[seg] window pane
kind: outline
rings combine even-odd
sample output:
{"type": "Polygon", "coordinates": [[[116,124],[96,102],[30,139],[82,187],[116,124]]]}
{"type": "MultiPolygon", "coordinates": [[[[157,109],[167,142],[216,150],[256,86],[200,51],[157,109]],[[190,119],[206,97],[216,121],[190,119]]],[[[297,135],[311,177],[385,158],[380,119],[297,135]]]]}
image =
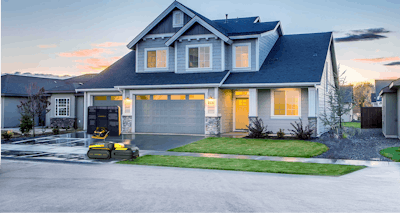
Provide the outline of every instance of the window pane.
{"type": "Polygon", "coordinates": [[[168,100],[168,95],[153,95],[153,100],[168,100]]]}
{"type": "Polygon", "coordinates": [[[98,101],[100,101],[107,100],[107,96],[95,96],[95,100],[98,101]]]}
{"type": "Polygon", "coordinates": [[[150,68],[155,68],[156,66],[156,51],[148,51],[147,54],[147,67],[150,68]]]}
{"type": "Polygon", "coordinates": [[[248,47],[247,45],[245,46],[239,46],[235,47],[235,53],[236,63],[236,67],[249,67],[248,56],[248,47]]]}
{"type": "Polygon", "coordinates": [[[157,59],[157,68],[165,68],[166,66],[166,50],[157,50],[157,55],[156,53],[157,57],[156,57],[157,59]]]}
{"type": "Polygon", "coordinates": [[[199,95],[201,94],[197,95],[189,95],[189,100],[204,100],[204,95],[199,95]]]}
{"type": "Polygon", "coordinates": [[[286,91],[287,101],[287,105],[286,103],[287,109],[287,115],[298,115],[298,111],[299,97],[299,92],[296,90],[287,89],[286,91]]]}
{"type": "Polygon", "coordinates": [[[122,96],[111,96],[111,100],[114,101],[122,101],[122,96]]]}
{"type": "Polygon", "coordinates": [[[186,100],[186,95],[171,95],[171,100],[186,100]]]}
{"type": "Polygon", "coordinates": [[[198,48],[189,48],[189,68],[198,68],[198,48]]]}
{"type": "Polygon", "coordinates": [[[150,95],[137,95],[136,98],[136,100],[150,100],[150,95]]]}
{"type": "Polygon", "coordinates": [[[274,91],[274,114],[277,115],[285,115],[285,91],[274,91]]]}

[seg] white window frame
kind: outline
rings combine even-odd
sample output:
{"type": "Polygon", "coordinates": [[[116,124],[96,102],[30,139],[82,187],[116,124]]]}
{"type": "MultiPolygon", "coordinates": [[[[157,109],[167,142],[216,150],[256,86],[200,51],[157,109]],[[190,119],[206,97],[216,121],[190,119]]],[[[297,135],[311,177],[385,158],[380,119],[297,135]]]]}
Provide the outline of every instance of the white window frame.
{"type": "MultiPolygon", "coordinates": [[[[144,51],[144,67],[145,71],[164,71],[169,69],[169,47],[165,47],[161,48],[145,48],[144,51]],[[158,68],[148,68],[147,65],[147,52],[150,51],[156,51],[159,50],[166,50],[166,67],[158,68]]],[[[156,64],[157,62],[157,57],[156,59],[156,64]]]]}
{"type": "MultiPolygon", "coordinates": [[[[301,116],[301,105],[302,101],[301,96],[301,88],[278,88],[276,89],[271,89],[271,119],[299,119],[301,116]],[[298,91],[299,93],[299,98],[298,111],[298,115],[296,116],[288,115],[274,115],[274,92],[277,91],[281,90],[285,90],[286,89],[294,89],[298,91]]],[[[287,97],[285,93],[285,114],[287,113],[286,105],[287,101],[287,97]]]]}
{"type": "MultiPolygon", "coordinates": [[[[185,63],[186,71],[201,71],[212,70],[213,65],[212,61],[213,63],[212,57],[213,59],[213,45],[211,44],[197,44],[193,45],[186,45],[185,58],[185,63]],[[198,51],[200,51],[200,47],[209,47],[210,49],[210,67],[206,68],[207,67],[202,68],[198,67],[199,68],[189,68],[189,48],[198,48],[198,51]]],[[[200,58],[200,53],[199,56],[200,58]]]]}
{"type": "Polygon", "coordinates": [[[182,11],[174,11],[173,14],[173,28],[182,27],[183,27],[184,18],[183,13],[182,11]],[[175,15],[177,14],[181,15],[180,16],[181,23],[177,24],[175,24],[175,15]]]}
{"type": "Polygon", "coordinates": [[[55,117],[70,117],[71,106],[71,102],[70,98],[55,98],[55,117]],[[60,110],[59,101],[61,99],[66,99],[66,106],[61,108],[65,108],[69,110],[66,110],[66,115],[59,115],[59,108],[60,110]],[[67,106],[68,104],[68,108],[67,106]]]}
{"type": "Polygon", "coordinates": [[[232,64],[233,70],[251,70],[251,63],[252,65],[251,56],[251,43],[237,43],[232,45],[232,64]],[[248,58],[248,67],[236,67],[236,47],[238,47],[239,46],[248,46],[248,53],[249,51],[248,58]]]}

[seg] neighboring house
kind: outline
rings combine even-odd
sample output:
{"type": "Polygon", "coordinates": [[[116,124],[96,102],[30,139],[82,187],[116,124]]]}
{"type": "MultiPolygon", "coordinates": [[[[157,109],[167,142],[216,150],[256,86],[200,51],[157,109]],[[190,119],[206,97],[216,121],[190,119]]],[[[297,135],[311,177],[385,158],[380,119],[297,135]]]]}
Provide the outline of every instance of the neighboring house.
{"type": "Polygon", "coordinates": [[[327,104],[326,94],[330,84],[334,84],[334,74],[337,70],[333,38],[331,32],[306,34],[284,35],[279,21],[269,22],[261,22],[260,17],[252,17],[215,20],[211,20],[175,1],[127,45],[132,51],[80,87],[75,91],[83,93],[84,128],[87,128],[88,106],[106,106],[117,105],[122,106],[122,133],[134,133],[204,134],[209,135],[235,131],[244,131],[250,120],[259,117],[269,129],[276,133],[281,127],[285,131],[293,127],[289,124],[301,119],[305,124],[314,123],[319,135],[329,130],[322,123],[318,117],[326,108],[327,104]]]}
{"type": "Polygon", "coordinates": [[[342,121],[345,122],[350,122],[354,119],[353,116],[353,86],[351,85],[347,86],[342,86],[340,87],[344,88],[345,94],[344,100],[345,106],[345,108],[348,108],[348,106],[351,110],[349,112],[342,116],[342,121]]]}
{"type": "Polygon", "coordinates": [[[400,103],[400,78],[391,82],[378,93],[381,98],[382,96],[382,131],[386,138],[400,138],[400,126],[398,120],[400,119],[399,115],[400,115],[399,109],[400,103]]]}
{"type": "MultiPolygon", "coordinates": [[[[74,92],[81,85],[98,74],[88,74],[80,76],[68,78],[55,78],[9,74],[1,75],[1,128],[11,128],[19,126],[21,116],[17,106],[20,105],[20,101],[25,99],[28,97],[27,88],[31,83],[36,83],[38,89],[44,87],[46,95],[51,103],[49,112],[40,118],[35,118],[36,124],[37,125],[43,121],[46,126],[51,126],[51,122],[56,118],[54,117],[60,118],[61,117],[65,119],[70,118],[78,118],[76,122],[79,128],[83,128],[83,94],[74,92]],[[69,99],[63,99],[64,95],[67,95],[69,99]],[[55,114],[57,110],[58,114],[56,116],[55,114]]],[[[71,129],[74,124],[71,124],[71,129]]]]}
{"type": "Polygon", "coordinates": [[[383,97],[379,96],[380,91],[385,87],[389,85],[392,81],[397,80],[395,79],[390,79],[386,80],[375,80],[375,93],[371,93],[371,103],[373,107],[382,107],[382,98],[383,97]]]}
{"type": "MultiPolygon", "coordinates": [[[[64,85],[64,79],[56,78],[52,78],[32,76],[18,75],[9,74],[5,74],[1,76],[1,128],[7,128],[18,127],[20,123],[21,116],[19,111],[17,105],[20,105],[20,101],[26,99],[28,96],[27,87],[31,84],[35,82],[39,90],[42,86],[46,90],[60,85],[60,86],[64,85]]],[[[35,125],[39,125],[39,122],[45,121],[48,115],[43,116],[45,117],[35,119],[36,122],[35,125]]]]}

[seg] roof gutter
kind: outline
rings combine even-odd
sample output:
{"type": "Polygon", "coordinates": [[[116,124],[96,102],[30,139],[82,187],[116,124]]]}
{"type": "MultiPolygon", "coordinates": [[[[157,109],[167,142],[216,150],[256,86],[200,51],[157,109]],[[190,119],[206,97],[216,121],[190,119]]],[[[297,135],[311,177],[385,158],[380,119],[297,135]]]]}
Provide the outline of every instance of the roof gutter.
{"type": "Polygon", "coordinates": [[[319,83],[311,82],[303,82],[301,83],[263,83],[237,84],[224,84],[219,87],[224,88],[233,88],[231,87],[238,88],[247,88],[251,87],[264,88],[270,88],[289,87],[315,87],[321,83],[317,82],[319,83]]]}
{"type": "Polygon", "coordinates": [[[164,85],[144,85],[118,86],[113,87],[117,89],[117,90],[122,89],[153,89],[160,88],[158,89],[165,88],[193,88],[204,87],[208,87],[212,88],[215,87],[219,87],[220,84],[219,83],[215,84],[182,84],[164,85]]]}
{"type": "Polygon", "coordinates": [[[98,88],[94,89],[75,89],[76,92],[90,92],[101,91],[99,92],[104,91],[118,91],[118,89],[112,88],[98,88]]]}

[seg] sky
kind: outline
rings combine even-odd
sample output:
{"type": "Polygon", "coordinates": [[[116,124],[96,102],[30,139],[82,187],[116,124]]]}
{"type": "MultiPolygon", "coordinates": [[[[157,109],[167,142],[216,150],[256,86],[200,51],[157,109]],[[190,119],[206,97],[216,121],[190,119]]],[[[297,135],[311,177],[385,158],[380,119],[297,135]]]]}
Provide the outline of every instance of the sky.
{"type": "MultiPolygon", "coordinates": [[[[132,1],[120,0],[105,1],[97,0],[54,0],[48,1],[34,0],[1,0],[1,73],[35,73],[59,75],[77,75],[100,72],[130,51],[126,46],[137,35],[174,1],[161,0],[132,1]]],[[[334,32],[336,56],[341,71],[346,71],[345,75],[347,83],[351,83],[381,79],[400,78],[400,0],[363,0],[351,1],[337,0],[333,1],[321,0],[300,1],[296,0],[253,0],[249,1],[237,0],[206,0],[198,1],[180,0],[181,3],[210,19],[224,19],[227,13],[229,18],[240,17],[260,16],[262,22],[281,20],[283,34],[296,34],[326,32],[334,32]]]]}

